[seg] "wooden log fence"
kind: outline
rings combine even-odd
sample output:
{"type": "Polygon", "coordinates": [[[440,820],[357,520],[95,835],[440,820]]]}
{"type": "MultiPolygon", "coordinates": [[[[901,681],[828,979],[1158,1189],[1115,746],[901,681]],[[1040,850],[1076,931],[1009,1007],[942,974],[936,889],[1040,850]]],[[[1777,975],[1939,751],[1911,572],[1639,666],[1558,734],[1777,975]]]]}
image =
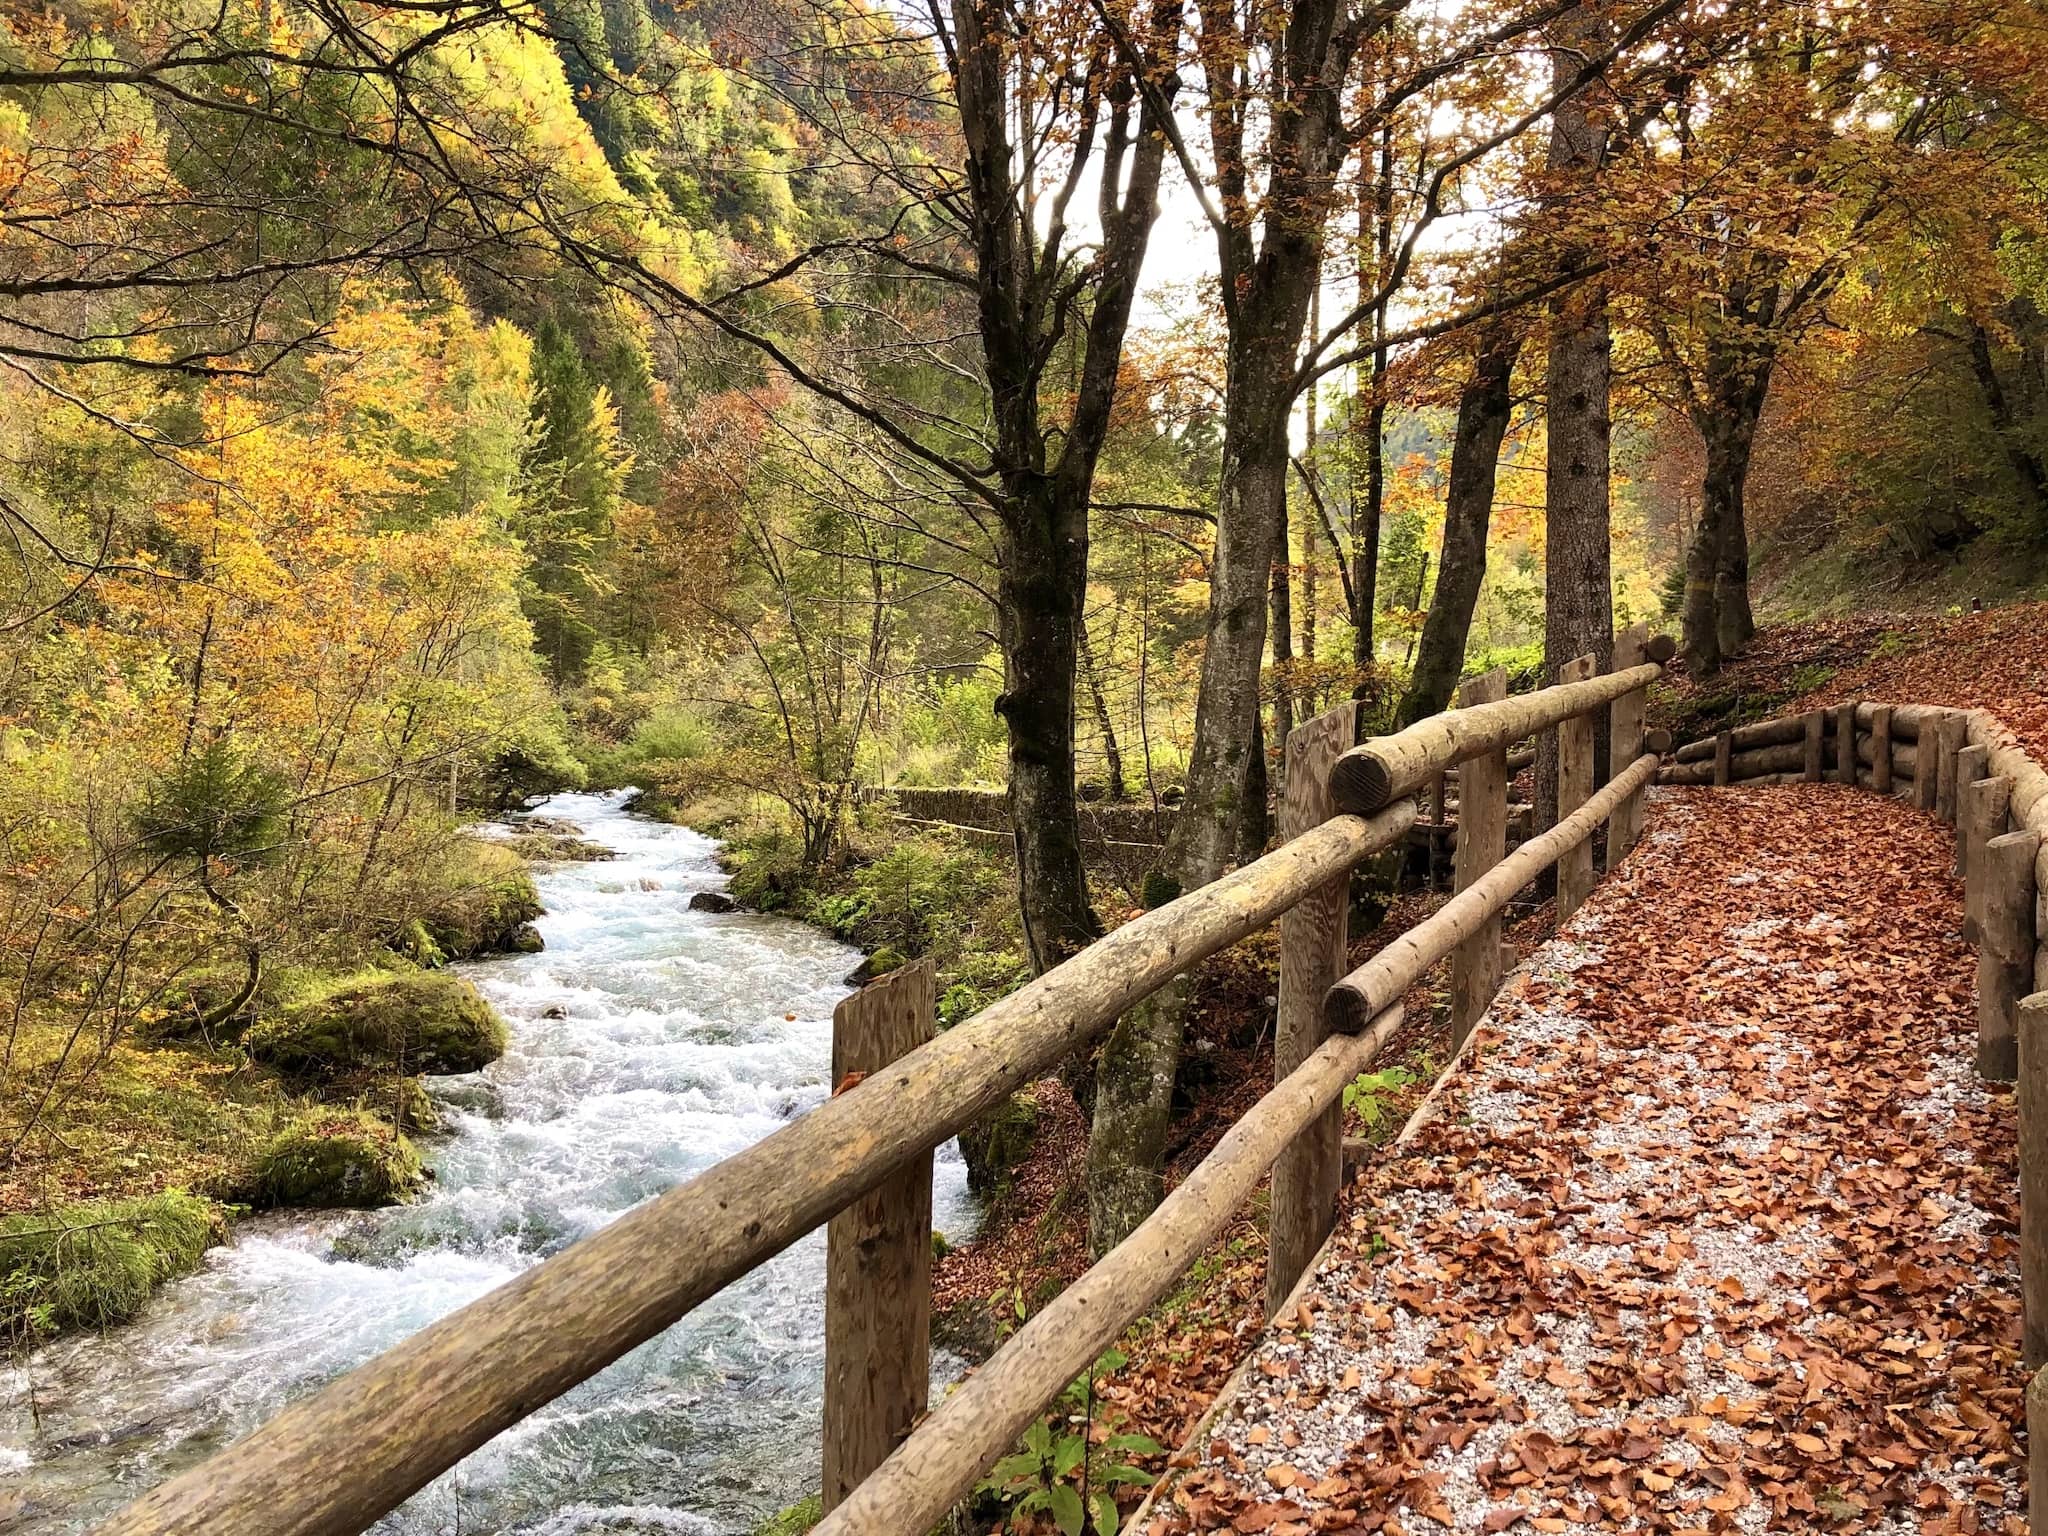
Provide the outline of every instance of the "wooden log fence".
{"type": "MultiPolygon", "coordinates": [[[[1306,895],[1279,919],[1281,953],[1274,1064],[1275,1082],[1286,1079],[1312,1057],[1326,1036],[1323,995],[1343,970],[1347,949],[1348,871],[1306,895]]],[[[1318,1119],[1292,1140],[1273,1164],[1267,1293],[1268,1315],[1280,1305],[1292,1281],[1327,1237],[1341,1181],[1342,1100],[1332,1100],[1318,1119]]],[[[1357,706],[1353,701],[1315,718],[1290,732],[1286,745],[1287,770],[1280,809],[1280,835],[1289,840],[1315,828],[1335,813],[1327,786],[1330,767],[1356,740],[1357,706]]]]}
{"type": "Polygon", "coordinates": [[[1354,705],[1311,720],[1288,737],[1281,845],[1258,860],[1133,920],[965,1022],[934,1036],[931,970],[909,966],[845,1001],[835,1015],[834,1094],[814,1110],[324,1386],[200,1465],[159,1485],[97,1527],[100,1536],[341,1536],[362,1531],[497,1434],[597,1372],[817,1226],[828,1226],[824,1536],[927,1530],[1074,1378],[1177,1279],[1273,1169],[1269,1295],[1291,1291],[1332,1226],[1342,1165],[1341,1096],[1399,1025],[1397,976],[1466,953],[1466,1010],[1483,1009],[1499,979],[1498,913],[1519,889],[1608,824],[1611,864],[1635,837],[1615,833],[1655,775],[1657,741],[1593,793],[1589,713],[1613,703],[1617,744],[1642,743],[1642,699],[1672,644],[1633,632],[1616,647],[1626,666],[1506,698],[1504,675],[1467,685],[1464,708],[1354,748],[1354,705]],[[1283,929],[1275,1085],[1140,1227],[1045,1308],[917,1426],[928,1387],[930,1158],[937,1146],[1106,1031],[1122,1013],[1201,961],[1279,918],[1283,929]],[[1460,894],[1372,965],[1342,978],[1347,881],[1364,859],[1404,839],[1418,817],[1413,794],[1463,764],[1460,894]],[[1560,727],[1588,762],[1559,825],[1504,856],[1510,748],[1560,727]],[[1392,998],[1362,1017],[1360,997],[1392,998]]]}
{"type": "MultiPolygon", "coordinates": [[[[1622,765],[1631,763],[1647,749],[1646,733],[1647,695],[1643,690],[1623,695],[1610,706],[1609,760],[1612,772],[1619,772],[1622,765]]],[[[1643,802],[1639,792],[1617,806],[1609,824],[1606,868],[1619,864],[1640,839],[1643,825],[1643,802]]],[[[1646,663],[1651,636],[1647,625],[1639,623],[1616,635],[1611,669],[1621,672],[1646,663]]],[[[1664,747],[1668,749],[1669,735],[1659,732],[1664,747]]]]}
{"type": "MultiPolygon", "coordinates": [[[[1594,718],[1579,715],[1560,723],[1557,728],[1557,816],[1562,822],[1586,802],[1593,792],[1595,768],[1594,718]]],[[[1595,877],[1593,844],[1590,838],[1577,841],[1557,857],[1556,916],[1560,925],[1571,918],[1591,893],[1595,877]]],[[[1593,678],[1598,664],[1596,655],[1586,654],[1562,665],[1559,674],[1560,683],[1577,684],[1593,678]]]]}
{"type": "Polygon", "coordinates": [[[1501,700],[1496,708],[1486,711],[1460,709],[1429,717],[1393,735],[1370,741],[1344,754],[1332,775],[1331,792],[1339,808],[1353,814],[1368,814],[1417,790],[1445,768],[1507,747],[1566,718],[1592,711],[1645,687],[1662,675],[1662,663],[1674,653],[1670,637],[1658,636],[1649,648],[1653,660],[1640,666],[1501,700]]]}

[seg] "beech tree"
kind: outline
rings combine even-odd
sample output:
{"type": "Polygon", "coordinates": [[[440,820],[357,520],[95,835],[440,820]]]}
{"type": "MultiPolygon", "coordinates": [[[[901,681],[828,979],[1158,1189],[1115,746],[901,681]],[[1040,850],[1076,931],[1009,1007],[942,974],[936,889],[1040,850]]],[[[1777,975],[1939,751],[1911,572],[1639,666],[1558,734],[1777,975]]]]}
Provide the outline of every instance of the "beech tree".
{"type": "Polygon", "coordinates": [[[1612,227],[1631,255],[1616,271],[1629,293],[1629,316],[1650,339],[1663,366],[1666,398],[1691,421],[1706,448],[1698,524],[1685,553],[1684,650],[1695,672],[1709,673],[1753,635],[1745,488],[1775,370],[1789,350],[1826,321],[1829,302],[1865,258],[1913,208],[1944,203],[1980,168],[1978,155],[2012,145],[2011,123],[2030,93],[2032,73],[2015,48],[2012,7],[1995,0],[1957,6],[1877,5],[1805,10],[1725,27],[1714,57],[1673,83],[1647,124],[1637,186],[1616,191],[1628,210],[1612,227]]]}

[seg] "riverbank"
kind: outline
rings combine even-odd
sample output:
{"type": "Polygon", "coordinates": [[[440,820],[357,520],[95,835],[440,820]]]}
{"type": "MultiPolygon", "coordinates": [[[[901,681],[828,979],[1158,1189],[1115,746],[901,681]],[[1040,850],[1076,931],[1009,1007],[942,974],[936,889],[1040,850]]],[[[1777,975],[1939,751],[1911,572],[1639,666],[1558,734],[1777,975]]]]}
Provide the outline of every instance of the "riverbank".
{"type": "MultiPolygon", "coordinates": [[[[430,1081],[445,1132],[422,1146],[435,1177],[415,1202],[372,1212],[257,1214],[123,1329],[60,1339],[0,1380],[0,1501],[27,1499],[15,1527],[38,1536],[68,1536],[340,1373],[806,1111],[829,1095],[831,1013],[861,955],[828,935],[776,916],[691,910],[695,896],[727,889],[711,838],[624,813],[618,796],[579,795],[545,806],[617,852],[612,861],[553,864],[537,872],[546,950],[454,966],[507,1020],[508,1051],[484,1072],[430,1081]]],[[[460,1530],[562,1530],[582,1536],[635,1536],[655,1522],[741,1533],[814,1490],[821,1390],[823,1241],[802,1242],[656,1340],[525,1421],[411,1501],[389,1524],[401,1536],[460,1530]]],[[[957,1240],[974,1220],[960,1162],[942,1154],[934,1186],[939,1227],[957,1240]]]]}
{"type": "Polygon", "coordinates": [[[332,968],[256,961],[195,970],[119,1015],[124,1026],[95,1037],[57,1013],[22,1013],[11,1027],[0,1085],[0,1123],[9,1139],[0,1166],[0,1347],[22,1350],[79,1328],[105,1328],[130,1320],[160,1285],[192,1271],[240,1214],[279,1207],[353,1208],[391,1203],[417,1192],[426,1176],[416,1139],[437,1129],[423,1073],[478,1070],[503,1052],[504,1024],[469,984],[437,968],[452,960],[538,947],[539,899],[525,860],[510,848],[465,837],[392,946],[326,945],[332,968]]]}

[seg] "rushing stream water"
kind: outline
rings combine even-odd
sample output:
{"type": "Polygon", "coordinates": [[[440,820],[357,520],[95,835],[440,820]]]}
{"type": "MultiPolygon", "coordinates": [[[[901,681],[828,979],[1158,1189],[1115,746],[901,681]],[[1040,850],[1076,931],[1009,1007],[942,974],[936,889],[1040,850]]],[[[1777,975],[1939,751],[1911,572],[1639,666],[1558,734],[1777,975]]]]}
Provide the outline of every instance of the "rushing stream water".
{"type": "MultiPolygon", "coordinates": [[[[546,951],[462,967],[509,1021],[511,1051],[481,1075],[430,1081],[451,1131],[425,1147],[437,1180],[416,1204],[361,1216],[288,1215],[250,1221],[193,1276],[169,1286],[133,1326],[58,1343],[0,1381],[0,1530],[73,1532],[254,1426],[290,1401],[658,1193],[751,1144],[827,1096],[831,1011],[859,954],[807,926],[767,916],[689,912],[690,895],[723,884],[710,838],[624,813],[619,795],[562,795],[540,808],[619,852],[615,861],[552,866],[538,873],[546,951]]],[[[632,1354],[485,1447],[377,1527],[380,1532],[589,1536],[739,1532],[815,1487],[822,1357],[822,1234],[814,1234],[632,1354]]],[[[948,1148],[935,1172],[937,1225],[954,1234],[971,1221],[961,1164],[948,1148]]]]}

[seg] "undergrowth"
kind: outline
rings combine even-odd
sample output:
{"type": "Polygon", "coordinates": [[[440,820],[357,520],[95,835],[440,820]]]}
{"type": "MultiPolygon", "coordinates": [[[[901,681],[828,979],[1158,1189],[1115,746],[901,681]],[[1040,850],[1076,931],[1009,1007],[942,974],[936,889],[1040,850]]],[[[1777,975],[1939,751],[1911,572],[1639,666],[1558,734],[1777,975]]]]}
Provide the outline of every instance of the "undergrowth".
{"type": "Polygon", "coordinates": [[[856,816],[842,857],[819,867],[805,867],[800,839],[784,814],[757,805],[737,812],[731,807],[692,807],[680,818],[722,839],[721,861],[730,874],[729,892],[747,907],[795,916],[871,953],[870,971],[878,975],[910,960],[930,957],[938,974],[940,1026],[958,1023],[1014,989],[1028,977],[1010,862],[1001,852],[962,835],[905,828],[875,811],[856,816]]]}
{"type": "Polygon", "coordinates": [[[104,1328],[131,1319],[161,1282],[192,1270],[219,1233],[222,1217],[213,1202],[175,1189],[153,1196],[122,1200],[81,1202],[0,1218],[0,1338],[16,1349],[71,1328],[104,1328]]]}

